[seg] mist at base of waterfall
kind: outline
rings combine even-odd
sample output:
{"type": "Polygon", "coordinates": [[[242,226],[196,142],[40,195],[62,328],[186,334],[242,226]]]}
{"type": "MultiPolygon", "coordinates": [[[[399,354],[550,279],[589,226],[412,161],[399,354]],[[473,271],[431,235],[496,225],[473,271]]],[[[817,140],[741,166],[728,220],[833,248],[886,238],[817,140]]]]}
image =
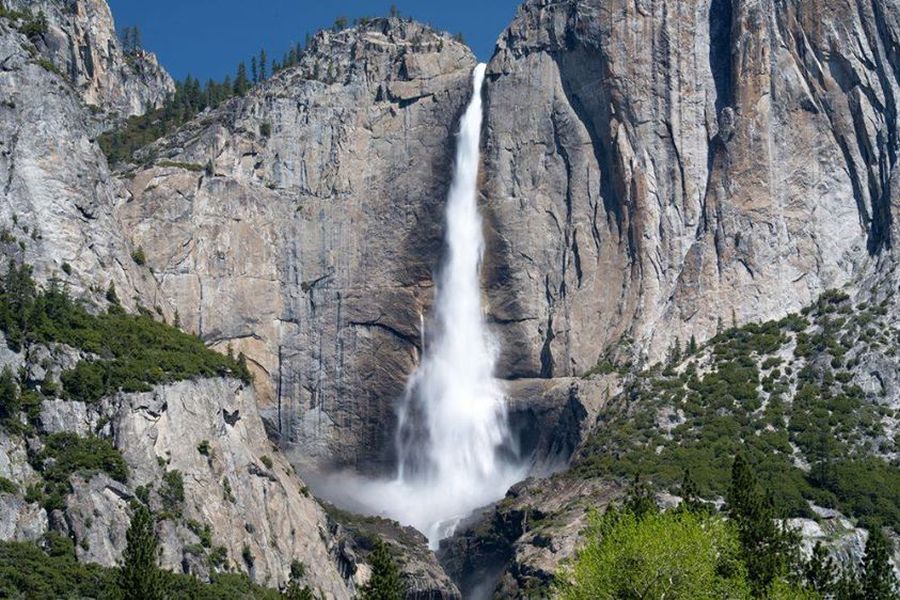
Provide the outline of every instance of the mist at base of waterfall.
{"type": "Polygon", "coordinates": [[[317,497],[342,509],[358,514],[378,516],[396,521],[405,526],[412,526],[426,536],[431,550],[437,550],[440,541],[453,535],[458,525],[473,513],[502,499],[508,489],[526,477],[527,470],[513,464],[500,470],[496,479],[490,487],[474,485],[467,486],[463,481],[455,493],[451,493],[443,486],[431,485],[426,482],[416,484],[395,479],[373,479],[351,472],[342,472],[325,475],[301,474],[314,491],[317,497]]]}

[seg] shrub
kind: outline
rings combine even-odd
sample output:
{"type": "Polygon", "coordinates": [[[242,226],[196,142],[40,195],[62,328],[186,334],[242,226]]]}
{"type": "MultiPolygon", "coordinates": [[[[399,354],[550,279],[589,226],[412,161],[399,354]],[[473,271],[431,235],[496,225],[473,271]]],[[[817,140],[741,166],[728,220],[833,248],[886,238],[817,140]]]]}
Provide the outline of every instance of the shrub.
{"type": "Polygon", "coordinates": [[[161,518],[177,517],[181,515],[181,508],[185,499],[184,484],[182,473],[177,470],[165,472],[159,492],[160,499],[162,503],[164,513],[161,518]]]}
{"type": "Polygon", "coordinates": [[[19,29],[25,36],[31,38],[43,36],[48,32],[48,22],[45,14],[43,11],[39,11],[37,15],[33,15],[28,14],[26,19],[19,29]]]}
{"type": "Polygon", "coordinates": [[[39,467],[45,478],[54,481],[67,481],[70,476],[77,473],[87,476],[99,472],[104,472],[117,481],[124,483],[127,479],[127,466],[121,454],[109,441],[95,436],[81,437],[71,433],[56,433],[46,437],[43,451],[39,455],[39,467]],[[49,466],[44,466],[48,459],[52,459],[49,466]]]}
{"type": "Polygon", "coordinates": [[[143,248],[139,246],[138,248],[133,251],[131,255],[132,259],[137,265],[142,266],[146,265],[146,256],[143,248]]]}
{"type": "Polygon", "coordinates": [[[18,487],[15,483],[8,479],[0,476],[0,494],[16,494],[18,491],[18,487]]]}
{"type": "MultiPolygon", "coordinates": [[[[0,542],[0,598],[121,598],[117,569],[106,568],[93,564],[82,564],[77,561],[71,540],[62,536],[50,534],[45,541],[46,551],[34,543],[0,542]]],[[[191,576],[160,571],[162,586],[171,598],[189,598],[196,600],[278,600],[282,597],[278,591],[255,585],[244,574],[212,574],[209,584],[202,582],[191,576]]],[[[224,548],[219,548],[216,558],[223,565],[227,555],[224,548]]]]}
{"type": "Polygon", "coordinates": [[[48,436],[44,441],[44,448],[30,458],[34,468],[42,473],[44,480],[43,488],[37,485],[29,488],[25,499],[30,502],[40,502],[46,510],[65,509],[65,496],[71,492],[70,477],[75,474],[88,478],[97,473],[104,472],[117,481],[125,482],[127,478],[127,466],[120,452],[106,440],[94,436],[80,437],[71,433],[58,433],[48,436]]]}

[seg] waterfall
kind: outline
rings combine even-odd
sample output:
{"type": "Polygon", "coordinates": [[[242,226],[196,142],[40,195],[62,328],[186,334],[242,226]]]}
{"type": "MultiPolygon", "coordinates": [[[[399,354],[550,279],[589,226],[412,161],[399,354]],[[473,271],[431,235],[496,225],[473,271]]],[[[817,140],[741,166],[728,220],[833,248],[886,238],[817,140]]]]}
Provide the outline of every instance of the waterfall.
{"type": "Polygon", "coordinates": [[[477,183],[482,116],[481,89],[486,67],[482,63],[474,70],[472,99],[460,123],[453,181],[447,198],[445,242],[446,254],[437,282],[433,321],[423,359],[410,381],[399,414],[398,449],[398,478],[401,485],[420,494],[420,506],[407,511],[406,518],[428,536],[432,545],[452,532],[459,520],[476,508],[501,498],[518,475],[502,456],[511,443],[503,393],[494,376],[497,348],[488,330],[483,313],[480,270],[484,246],[481,218],[478,209],[477,183]]]}
{"type": "Polygon", "coordinates": [[[414,527],[426,535],[432,548],[436,548],[440,540],[451,535],[461,520],[479,508],[501,499],[512,484],[522,479],[525,470],[516,462],[508,422],[503,391],[494,374],[498,347],[488,329],[483,312],[480,274],[484,244],[477,189],[482,113],[481,90],[487,65],[479,64],[473,72],[473,96],[460,122],[452,183],[447,197],[444,261],[437,278],[434,313],[427,322],[422,320],[423,358],[408,383],[398,411],[397,453],[398,461],[396,478],[389,481],[365,481],[349,475],[330,479],[319,492],[352,509],[378,513],[414,527]]]}

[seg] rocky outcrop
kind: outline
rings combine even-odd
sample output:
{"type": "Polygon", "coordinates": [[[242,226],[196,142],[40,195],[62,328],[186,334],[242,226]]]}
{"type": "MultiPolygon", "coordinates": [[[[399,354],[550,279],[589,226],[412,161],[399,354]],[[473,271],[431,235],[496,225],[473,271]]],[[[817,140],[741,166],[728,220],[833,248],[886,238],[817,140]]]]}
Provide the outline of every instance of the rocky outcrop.
{"type": "Polygon", "coordinates": [[[707,338],[719,324],[779,317],[814,300],[823,290],[852,282],[891,247],[898,143],[896,128],[898,10],[893,2],[708,0],[645,2],[610,0],[528,0],[503,36],[488,70],[485,198],[493,232],[489,250],[491,314],[502,335],[504,377],[555,377],[584,373],[609,349],[624,354],[619,342],[633,340],[628,353],[659,359],[675,339],[707,338]]]}
{"type": "Polygon", "coordinates": [[[47,64],[32,54],[29,40],[4,19],[0,19],[0,191],[1,244],[3,253],[34,266],[38,279],[59,278],[73,294],[101,301],[110,283],[114,285],[124,306],[133,309],[140,303],[152,308],[158,304],[155,282],[147,269],[135,264],[131,257],[134,248],[112,211],[125,195],[123,186],[111,176],[103,154],[94,142],[94,117],[79,94],[63,76],[49,69],[47,64]]]}
{"type": "Polygon", "coordinates": [[[46,511],[38,505],[26,502],[20,493],[29,485],[39,480],[28,461],[27,449],[23,440],[10,436],[4,431],[0,430],[0,479],[5,480],[15,486],[14,490],[0,489],[0,527],[0,540],[37,541],[48,529],[48,517],[46,511]]]}
{"type": "MultiPolygon", "coordinates": [[[[306,565],[304,583],[332,598],[348,598],[352,585],[343,575],[341,539],[334,536],[325,514],[285,459],[268,441],[251,388],[235,380],[213,379],[173,383],[143,394],[123,394],[106,399],[99,405],[87,406],[80,402],[44,401],[39,419],[42,433],[74,432],[82,437],[95,434],[110,436],[128,464],[128,483],[117,482],[105,474],[73,478],[65,510],[51,513],[49,526],[72,537],[80,560],[114,567],[120,560],[131,515],[131,503],[139,498],[147,502],[160,517],[157,529],[161,547],[161,565],[169,570],[207,577],[213,567],[247,571],[256,582],[275,588],[286,584],[294,562],[306,565]]],[[[12,524],[29,523],[24,510],[12,524]]],[[[28,479],[26,472],[15,477],[24,486],[28,479]]],[[[27,537],[27,532],[1,538],[27,537]]]]}
{"type": "Polygon", "coordinates": [[[126,54],[120,42],[109,6],[105,0],[8,0],[5,5],[14,10],[28,10],[35,14],[43,13],[48,23],[47,32],[33,39],[37,51],[60,71],[87,104],[107,113],[106,127],[121,118],[144,114],[151,109],[160,107],[167,97],[175,91],[174,81],[159,64],[155,55],[140,49],[126,54]]]}
{"type": "Polygon", "coordinates": [[[354,579],[359,587],[365,585],[372,573],[372,568],[365,562],[375,548],[374,544],[377,539],[383,541],[398,567],[407,588],[406,600],[460,600],[460,592],[438,563],[434,554],[428,547],[428,541],[423,534],[411,527],[405,527],[393,521],[378,517],[356,515],[326,504],[330,519],[335,523],[334,528],[345,542],[342,546],[342,551],[348,562],[357,565],[354,579]]]}
{"type": "Polygon", "coordinates": [[[448,573],[458,584],[465,598],[531,598],[544,597],[562,561],[571,558],[582,541],[590,512],[603,509],[622,495],[621,487],[604,481],[577,481],[561,477],[530,479],[513,487],[505,499],[480,514],[475,515],[451,538],[443,542],[437,556],[448,573]]]}
{"type": "Polygon", "coordinates": [[[469,95],[474,58],[467,47],[422,25],[397,19],[379,19],[342,32],[324,32],[315,37],[299,66],[282,72],[247,95],[205,115],[154,147],[157,164],[127,174],[132,199],[118,211],[137,244],[141,244],[165,297],[178,309],[182,325],[217,348],[244,352],[256,374],[261,404],[277,435],[296,443],[296,457],[322,464],[376,469],[390,463],[394,408],[420,352],[420,325],[432,295],[432,274],[441,256],[442,205],[451,173],[454,126],[469,95]]]}

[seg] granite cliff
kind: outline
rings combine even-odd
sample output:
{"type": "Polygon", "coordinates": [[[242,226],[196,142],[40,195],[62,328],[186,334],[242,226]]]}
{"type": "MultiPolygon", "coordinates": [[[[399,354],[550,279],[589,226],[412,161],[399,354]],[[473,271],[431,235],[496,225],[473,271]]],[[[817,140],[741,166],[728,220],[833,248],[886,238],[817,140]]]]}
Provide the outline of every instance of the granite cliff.
{"type": "Polygon", "coordinates": [[[419,353],[421,320],[432,294],[432,274],[441,256],[441,209],[451,172],[454,126],[469,94],[468,83],[475,58],[465,46],[420,24],[385,18],[344,32],[323,32],[314,38],[298,67],[280,73],[244,98],[236,98],[155,145],[156,163],[126,172],[131,199],[117,210],[127,229],[144,249],[162,293],[179,312],[182,324],[216,347],[245,353],[258,375],[263,412],[279,435],[295,444],[296,456],[328,467],[390,465],[394,400],[400,396],[419,353]]]}

